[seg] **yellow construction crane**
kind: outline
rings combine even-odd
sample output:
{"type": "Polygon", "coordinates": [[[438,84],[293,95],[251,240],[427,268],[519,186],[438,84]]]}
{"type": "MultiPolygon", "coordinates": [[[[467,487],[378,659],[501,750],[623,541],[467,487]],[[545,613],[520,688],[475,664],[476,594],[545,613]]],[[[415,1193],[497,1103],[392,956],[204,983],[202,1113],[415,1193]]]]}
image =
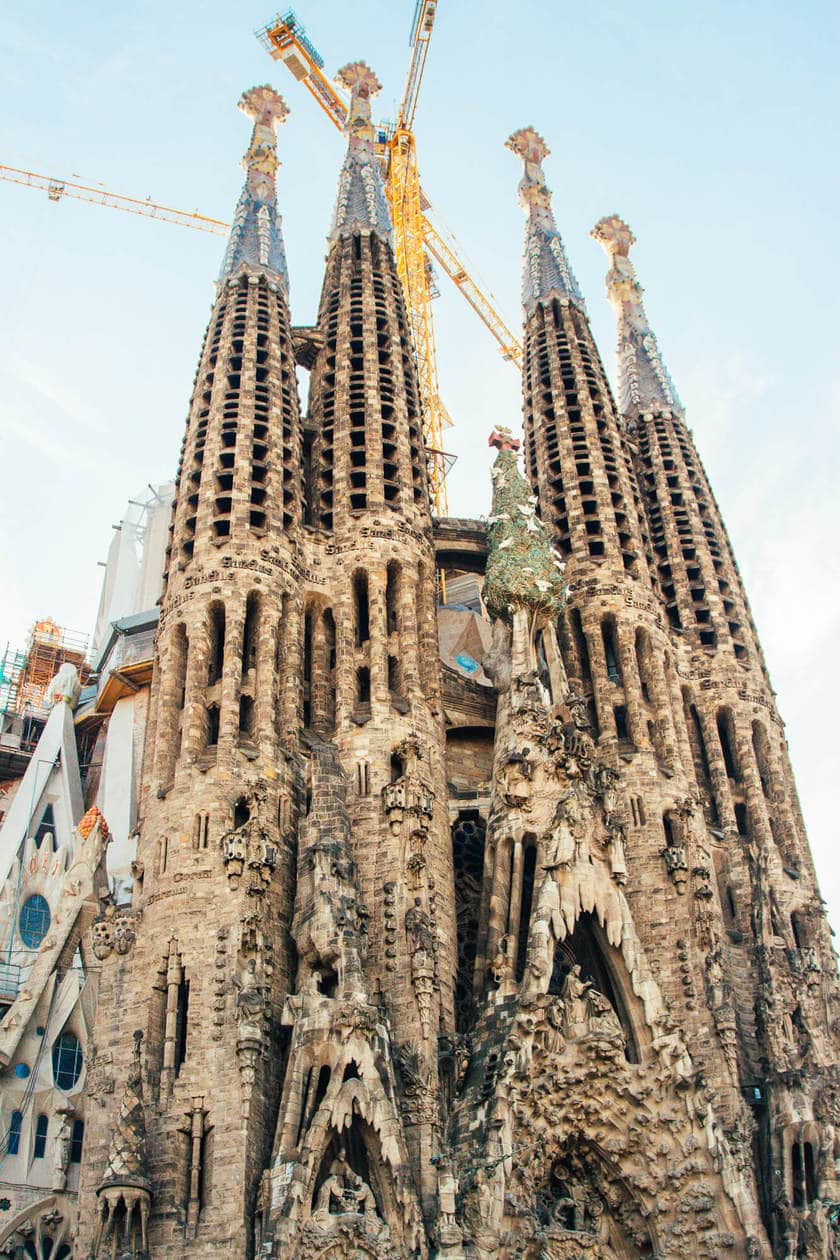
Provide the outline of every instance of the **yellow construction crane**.
{"type": "MultiPolygon", "coordinates": [[[[397,268],[403,287],[418,360],[419,383],[424,407],[426,448],[429,455],[432,499],[437,515],[447,515],[446,476],[447,457],[443,449],[443,430],[453,424],[440,398],[431,303],[434,295],[428,257],[435,260],[464,296],[494,336],[504,357],[521,367],[522,346],[497,311],[491,299],[478,287],[460,258],[454,238],[435,227],[428,217],[432,208],[420,185],[413,125],[438,0],[417,0],[410,38],[411,57],[402,100],[394,127],[379,126],[375,140],[386,172],[386,189],[392,213],[397,268]]],[[[295,13],[290,11],[276,17],[256,34],[274,59],[283,61],[295,78],[304,85],[334,125],[342,129],[348,111],[344,98],[323,73],[323,62],[295,13]]]]}
{"type": "MultiPolygon", "coordinates": [[[[443,430],[453,425],[439,393],[431,302],[436,293],[429,260],[434,260],[461,292],[494,337],[504,358],[521,368],[522,345],[504,322],[491,297],[471,277],[452,234],[428,217],[433,209],[419,182],[413,123],[438,0],[417,0],[410,39],[411,59],[396,126],[379,126],[375,142],[383,164],[394,227],[396,265],[404,290],[417,355],[420,390],[424,409],[424,437],[430,465],[430,491],[437,515],[447,514],[446,471],[451,459],[443,450],[443,430]]],[[[256,32],[274,59],[283,61],[338,129],[343,128],[348,106],[342,95],[323,73],[323,62],[293,11],[289,11],[256,32]]],[[[226,235],[230,224],[193,211],[188,212],[76,182],[0,165],[0,179],[45,191],[52,202],[68,197],[218,235],[226,235]]]]}
{"type": "Polygon", "coordinates": [[[153,202],[148,198],[144,200],[120,195],[103,189],[15,168],[0,164],[0,180],[19,184],[46,192],[50,201],[57,202],[66,197],[93,203],[221,236],[226,235],[231,225],[198,213],[182,211],[153,202]]]}

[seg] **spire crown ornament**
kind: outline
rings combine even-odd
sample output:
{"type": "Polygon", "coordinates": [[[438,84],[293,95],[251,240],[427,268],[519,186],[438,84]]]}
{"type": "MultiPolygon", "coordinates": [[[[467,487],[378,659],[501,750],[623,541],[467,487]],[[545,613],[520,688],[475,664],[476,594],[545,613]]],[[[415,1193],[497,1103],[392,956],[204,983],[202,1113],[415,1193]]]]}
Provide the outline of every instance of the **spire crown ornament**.
{"type": "Polygon", "coordinates": [[[553,213],[551,192],[546,183],[542,162],[550,151],[544,139],[531,125],[512,133],[505,146],[523,160],[524,170],[519,186],[520,203],[528,215],[523,263],[522,300],[527,319],[539,305],[556,297],[562,302],[569,302],[585,312],[585,304],[575,277],[571,269],[553,213]]]}
{"type": "Polygon", "coordinates": [[[590,234],[603,246],[611,265],[606,277],[607,294],[618,316],[618,343],[617,350],[619,381],[618,398],[621,411],[631,421],[644,413],[682,413],[682,407],[672,380],[666,368],[655,336],[649,324],[642,300],[643,291],[628,253],[637,240],[628,224],[616,214],[601,218],[590,234]]]}
{"type": "Polygon", "coordinates": [[[228,244],[219,278],[220,284],[232,278],[243,264],[272,271],[280,277],[284,290],[288,292],[288,273],[280,224],[281,220],[277,212],[275,176],[280,164],[276,150],[276,128],[290,114],[285,101],[270,85],[265,84],[248,89],[238,101],[238,108],[254,121],[250,143],[241,163],[246,173],[246,180],[236,208],[228,244]]]}
{"type": "Polygon", "coordinates": [[[371,101],[381,90],[381,83],[365,61],[356,61],[342,67],[336,76],[336,83],[350,92],[350,103],[344,129],[348,137],[348,147],[340,178],[330,240],[357,232],[370,231],[393,244],[391,220],[379,161],[373,147],[374,129],[371,119],[371,101]]]}
{"type": "Polygon", "coordinates": [[[350,135],[366,141],[372,141],[374,132],[371,117],[371,100],[381,92],[382,86],[375,74],[364,61],[351,62],[340,69],[335,77],[336,83],[350,92],[351,98],[344,130],[350,135]]]}

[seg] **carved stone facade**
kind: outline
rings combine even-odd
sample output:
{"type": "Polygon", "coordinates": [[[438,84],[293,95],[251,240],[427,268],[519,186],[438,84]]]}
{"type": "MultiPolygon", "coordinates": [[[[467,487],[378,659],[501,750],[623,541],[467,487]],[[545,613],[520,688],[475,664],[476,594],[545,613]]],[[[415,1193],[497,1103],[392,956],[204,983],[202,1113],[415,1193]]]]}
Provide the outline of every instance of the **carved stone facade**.
{"type": "Polygon", "coordinates": [[[89,895],[106,832],[100,816],[79,826],[78,888],[97,1015],[86,1066],[86,1128],[77,1220],[51,1225],[47,1198],[17,1226],[16,1246],[37,1230],[86,1256],[523,1259],[827,1258],[840,1254],[840,1012],[836,965],[798,807],[781,724],[727,536],[644,309],[629,254],[633,234],[616,215],[594,229],[610,256],[608,290],[619,314],[619,412],[555,220],[542,166],[548,147],[530,127],[508,142],[524,162],[525,251],[524,476],[511,432],[498,427],[488,522],[431,521],[415,364],[369,114],[376,76],[356,62],[340,75],[353,100],[316,331],[293,334],[275,191],[275,129],[287,110],[270,87],[252,89],[240,103],[254,121],[245,180],[196,377],[182,454],[156,648],[131,907],[89,895]],[[436,612],[437,567],[476,595],[436,612]],[[299,415],[295,357],[304,343],[312,374],[308,416],[299,415]]]}

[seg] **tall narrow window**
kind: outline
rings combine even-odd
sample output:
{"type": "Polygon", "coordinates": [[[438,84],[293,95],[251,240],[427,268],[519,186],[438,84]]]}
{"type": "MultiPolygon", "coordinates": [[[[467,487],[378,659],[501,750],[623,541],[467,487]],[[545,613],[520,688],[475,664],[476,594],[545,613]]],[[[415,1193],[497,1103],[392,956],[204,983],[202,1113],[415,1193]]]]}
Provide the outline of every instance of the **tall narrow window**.
{"type": "Polygon", "coordinates": [[[303,658],[303,685],[302,692],[303,714],[303,726],[308,729],[312,724],[312,693],[313,657],[313,646],[315,615],[314,611],[311,607],[306,609],[304,621],[303,658]]]}
{"type": "Polygon", "coordinates": [[[357,670],[357,704],[370,704],[370,670],[366,667],[362,667],[357,670]]]}
{"type": "Polygon", "coordinates": [[[400,566],[394,561],[390,561],[387,566],[386,599],[386,611],[387,629],[388,635],[399,630],[399,607],[401,576],[400,566]]]}
{"type": "Polygon", "coordinates": [[[791,1168],[793,1192],[793,1203],[794,1207],[801,1209],[814,1202],[817,1196],[817,1183],[813,1145],[809,1142],[799,1140],[794,1142],[791,1148],[791,1168]]]}
{"type": "Polygon", "coordinates": [[[36,1121],[35,1139],[33,1153],[33,1158],[38,1159],[43,1158],[45,1154],[48,1125],[48,1118],[46,1114],[39,1114],[36,1121]]]}
{"type": "Polygon", "coordinates": [[[540,682],[547,693],[550,703],[553,699],[551,681],[546,652],[544,635],[542,630],[538,630],[535,637],[535,648],[537,664],[537,671],[540,682]]]}
{"type": "Polygon", "coordinates": [[[650,662],[650,643],[647,631],[637,628],[635,636],[635,650],[643,698],[650,703],[651,695],[650,662]]]}
{"type": "Polygon", "coordinates": [[[214,747],[218,744],[220,728],[220,710],[218,705],[214,703],[208,706],[207,711],[207,746],[214,747]]]}
{"type": "Polygon", "coordinates": [[[752,743],[756,763],[764,796],[769,800],[772,796],[772,778],[770,766],[770,748],[768,738],[765,729],[758,720],[752,722],[752,743]]]}
{"type": "Polygon", "coordinates": [[[71,1137],[70,1156],[70,1163],[80,1163],[82,1158],[84,1135],[84,1122],[78,1118],[73,1124],[71,1137]]]}
{"type": "Polygon", "coordinates": [[[254,705],[253,698],[247,694],[240,697],[239,716],[239,733],[242,738],[248,739],[253,736],[254,720],[254,705]]]}
{"type": "Polygon", "coordinates": [[[246,612],[243,630],[242,649],[242,669],[243,675],[256,668],[259,630],[259,615],[260,611],[259,596],[253,592],[248,595],[246,603],[246,612]]]}
{"type": "Polygon", "coordinates": [[[18,1154],[19,1151],[23,1117],[21,1111],[15,1110],[11,1115],[7,1143],[7,1154],[11,1156],[18,1154]]]}
{"type": "Polygon", "coordinates": [[[456,1025],[459,1029],[468,1026],[471,1012],[484,863],[485,825],[477,810],[460,811],[452,829],[452,851],[455,880],[455,903],[457,936],[456,1025]]]}
{"type": "Polygon", "coordinates": [[[610,682],[616,685],[622,686],[622,679],[619,665],[615,626],[614,621],[607,619],[602,624],[602,637],[608,677],[610,682]]]}
{"type": "Polygon", "coordinates": [[[213,685],[221,679],[224,661],[226,625],[225,616],[225,609],[223,605],[216,603],[210,607],[210,647],[208,665],[208,684],[213,685]]]}
{"type": "Polygon", "coordinates": [[[176,692],[178,711],[183,710],[185,703],[185,695],[188,647],[188,641],[186,628],[183,624],[179,624],[173,633],[171,667],[173,682],[176,692]]]}
{"type": "Polygon", "coordinates": [[[357,646],[361,646],[368,641],[370,636],[368,586],[368,578],[366,573],[360,571],[355,574],[353,582],[354,594],[355,622],[355,640],[357,646]]]}
{"type": "Polygon", "coordinates": [[[520,911],[515,974],[518,981],[524,977],[533,898],[537,851],[535,844],[529,844],[523,854],[520,911]]]}
{"type": "Polygon", "coordinates": [[[188,1014],[189,996],[189,981],[183,975],[178,987],[175,1038],[175,1058],[174,1062],[175,1076],[179,1075],[180,1069],[186,1057],[187,1047],[188,1014]]]}
{"type": "Polygon", "coordinates": [[[580,680],[584,687],[591,687],[591,667],[588,646],[582,624],[580,612],[577,608],[573,608],[569,615],[569,620],[575,652],[580,673],[580,680]]]}
{"type": "Polygon", "coordinates": [[[694,764],[695,777],[699,787],[709,788],[710,780],[710,769],[705,739],[697,710],[688,693],[684,691],[683,696],[685,720],[694,764]]]}
{"type": "Polygon", "coordinates": [[[736,782],[740,780],[740,775],[734,749],[734,734],[731,714],[728,709],[723,709],[717,715],[717,728],[719,740],[728,778],[736,782]]]}

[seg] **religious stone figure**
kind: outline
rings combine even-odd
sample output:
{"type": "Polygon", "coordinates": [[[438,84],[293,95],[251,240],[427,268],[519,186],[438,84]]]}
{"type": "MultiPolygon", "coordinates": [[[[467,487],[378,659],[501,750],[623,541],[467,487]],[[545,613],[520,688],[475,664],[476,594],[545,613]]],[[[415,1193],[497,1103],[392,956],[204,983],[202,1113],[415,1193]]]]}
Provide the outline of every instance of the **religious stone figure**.
{"type": "Polygon", "coordinates": [[[69,1165],[72,1134],[70,1115],[67,1111],[59,1111],[60,1119],[59,1127],[54,1140],[54,1147],[52,1189],[59,1192],[65,1188],[67,1179],[67,1170],[69,1165]]]}
{"type": "Polygon", "coordinates": [[[332,1161],[328,1176],[319,1190],[314,1217],[323,1226],[328,1225],[331,1218],[352,1214],[363,1216],[366,1226],[371,1232],[378,1233],[381,1227],[381,1222],[373,1193],[369,1185],[350,1167],[343,1147],[337,1158],[332,1161]]]}

